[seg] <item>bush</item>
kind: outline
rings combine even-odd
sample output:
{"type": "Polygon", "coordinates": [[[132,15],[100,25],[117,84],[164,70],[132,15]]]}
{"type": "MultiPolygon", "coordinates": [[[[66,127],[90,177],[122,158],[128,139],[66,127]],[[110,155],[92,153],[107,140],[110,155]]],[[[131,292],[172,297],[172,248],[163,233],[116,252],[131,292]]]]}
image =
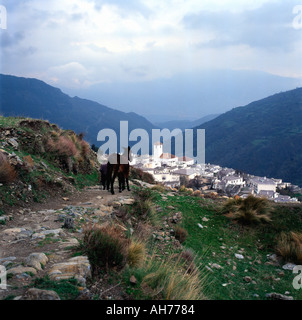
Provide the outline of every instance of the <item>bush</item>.
{"type": "Polygon", "coordinates": [[[78,155],[78,151],[75,144],[72,140],[65,136],[59,136],[57,140],[49,139],[47,142],[47,147],[50,152],[56,153],[60,156],[64,156],[69,157],[78,155]]]}
{"type": "Polygon", "coordinates": [[[137,201],[143,201],[152,200],[154,198],[154,194],[151,189],[147,188],[135,188],[133,191],[133,193],[137,201]]]}
{"type": "Polygon", "coordinates": [[[88,156],[90,152],[90,148],[89,144],[85,141],[83,140],[82,139],[80,143],[81,147],[81,154],[84,158],[88,156]]]}
{"type": "Polygon", "coordinates": [[[194,190],[193,196],[200,197],[202,193],[201,192],[200,190],[196,190],[195,192],[194,190]]]}
{"type": "Polygon", "coordinates": [[[146,253],[146,251],[144,243],[132,240],[131,244],[129,245],[128,252],[127,261],[130,266],[136,268],[142,265],[144,261],[146,253]]]}
{"type": "Polygon", "coordinates": [[[147,183],[152,184],[156,183],[155,182],[154,177],[150,174],[139,169],[132,167],[130,167],[130,174],[129,178],[131,179],[135,179],[140,180],[147,183]]]}
{"type": "Polygon", "coordinates": [[[9,183],[13,182],[16,178],[17,176],[16,172],[14,168],[8,161],[6,157],[1,153],[0,156],[0,183],[9,183]]]}
{"type": "Polygon", "coordinates": [[[186,267],[178,260],[176,262],[170,259],[162,261],[158,261],[152,256],[146,263],[144,267],[145,277],[144,275],[141,287],[154,299],[173,300],[198,300],[205,299],[203,292],[203,287],[204,279],[201,279],[199,272],[197,268],[192,272],[189,273],[186,267]]]}
{"type": "Polygon", "coordinates": [[[141,241],[146,241],[148,240],[152,233],[152,229],[151,225],[147,222],[143,222],[139,221],[136,226],[134,232],[135,238],[139,239],[141,241]]]}
{"type": "Polygon", "coordinates": [[[187,267],[188,272],[192,272],[196,269],[195,260],[195,253],[189,248],[187,248],[183,251],[182,251],[180,255],[182,259],[183,259],[187,267]]]}
{"type": "Polygon", "coordinates": [[[158,192],[163,193],[167,190],[166,189],[163,185],[159,184],[158,184],[153,187],[151,189],[158,192]]]}
{"type": "Polygon", "coordinates": [[[155,211],[154,206],[150,200],[137,200],[133,203],[132,208],[133,210],[135,215],[141,218],[145,219],[149,218],[154,217],[155,213],[155,211]]]}
{"type": "Polygon", "coordinates": [[[176,226],[175,231],[175,238],[181,243],[183,243],[187,238],[188,234],[187,230],[186,230],[183,228],[179,226],[176,226]]]}
{"type": "Polygon", "coordinates": [[[186,192],[187,188],[183,185],[181,185],[179,189],[179,192],[186,192]]]}
{"type": "Polygon", "coordinates": [[[222,209],[222,213],[226,214],[232,219],[237,221],[242,224],[255,224],[263,222],[271,222],[270,216],[271,210],[271,206],[266,198],[257,198],[251,195],[244,199],[239,198],[228,200],[222,209]]]}
{"type": "Polygon", "coordinates": [[[287,233],[282,232],[279,237],[276,248],[277,253],[286,261],[288,261],[292,262],[296,264],[302,264],[302,233],[295,232],[291,232],[287,233]]]}
{"type": "Polygon", "coordinates": [[[125,233],[118,228],[114,226],[105,227],[95,226],[88,226],[84,232],[83,247],[87,254],[92,267],[93,274],[97,273],[101,269],[105,269],[107,272],[110,268],[117,267],[123,267],[126,261],[127,249],[129,242],[126,238],[125,233]]]}

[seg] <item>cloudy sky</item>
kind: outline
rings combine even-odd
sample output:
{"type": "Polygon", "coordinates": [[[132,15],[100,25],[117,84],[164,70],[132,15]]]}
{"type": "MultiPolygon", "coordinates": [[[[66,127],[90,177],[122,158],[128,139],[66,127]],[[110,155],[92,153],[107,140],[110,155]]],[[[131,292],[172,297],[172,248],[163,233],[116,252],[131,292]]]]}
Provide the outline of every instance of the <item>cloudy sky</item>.
{"type": "Polygon", "coordinates": [[[288,0],[60,0],[0,0],[7,10],[7,30],[0,30],[0,42],[1,48],[0,59],[1,73],[38,78],[60,88],[85,90],[95,85],[121,83],[142,83],[159,79],[167,79],[183,73],[225,69],[231,70],[262,71],[278,76],[302,79],[302,28],[294,28],[293,21],[298,14],[294,12],[294,7],[300,2],[288,0]]]}

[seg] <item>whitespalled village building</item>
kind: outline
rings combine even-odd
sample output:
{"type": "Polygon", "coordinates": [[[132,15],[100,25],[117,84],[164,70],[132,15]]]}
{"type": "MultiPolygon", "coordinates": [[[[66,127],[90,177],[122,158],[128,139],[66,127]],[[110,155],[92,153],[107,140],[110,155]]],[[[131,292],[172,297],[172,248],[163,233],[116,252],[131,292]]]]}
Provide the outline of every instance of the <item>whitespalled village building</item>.
{"type": "Polygon", "coordinates": [[[276,179],[263,177],[259,177],[246,174],[241,175],[232,168],[223,168],[218,165],[208,164],[202,166],[195,163],[194,159],[186,157],[178,157],[169,153],[164,153],[162,143],[158,142],[153,145],[153,155],[134,156],[131,165],[144,171],[149,173],[154,177],[155,181],[172,188],[179,187],[183,181],[187,181],[198,179],[202,182],[198,189],[206,193],[215,192],[224,194],[228,196],[233,196],[238,195],[244,198],[251,194],[260,197],[265,197],[276,202],[297,202],[297,198],[292,198],[288,196],[280,195],[277,190],[291,187],[300,189],[299,187],[290,185],[292,183],[283,182],[282,179],[276,179]]]}

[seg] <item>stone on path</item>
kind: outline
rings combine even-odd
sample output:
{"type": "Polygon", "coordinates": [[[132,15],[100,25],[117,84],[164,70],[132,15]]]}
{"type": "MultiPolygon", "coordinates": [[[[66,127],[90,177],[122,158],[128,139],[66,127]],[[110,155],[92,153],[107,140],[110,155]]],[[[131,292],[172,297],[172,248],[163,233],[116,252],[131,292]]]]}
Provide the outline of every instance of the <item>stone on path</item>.
{"type": "Polygon", "coordinates": [[[296,265],[292,263],[288,263],[282,266],[284,267],[281,267],[285,270],[289,270],[292,271],[295,267],[296,265]]]}
{"type": "Polygon", "coordinates": [[[47,290],[42,290],[34,288],[30,288],[32,289],[27,290],[24,295],[20,300],[61,300],[59,296],[55,291],[47,290]]]}
{"type": "Polygon", "coordinates": [[[266,296],[268,299],[279,300],[293,300],[293,297],[292,296],[288,296],[277,293],[268,293],[270,294],[266,294],[266,296]]]}
{"type": "Polygon", "coordinates": [[[40,271],[42,270],[42,266],[45,266],[48,261],[48,260],[47,256],[43,253],[32,253],[26,258],[25,262],[26,266],[35,268],[36,270],[40,271]]]}
{"type": "Polygon", "coordinates": [[[24,273],[33,273],[31,274],[35,275],[37,274],[37,270],[35,268],[31,267],[27,267],[17,266],[19,267],[15,267],[7,270],[7,274],[18,275],[24,273]]]}
{"type": "Polygon", "coordinates": [[[56,264],[52,266],[48,273],[49,277],[53,280],[59,280],[75,278],[84,286],[86,285],[86,278],[91,276],[91,267],[88,258],[85,256],[78,256],[80,257],[76,257],[72,258],[65,262],[56,264]]]}

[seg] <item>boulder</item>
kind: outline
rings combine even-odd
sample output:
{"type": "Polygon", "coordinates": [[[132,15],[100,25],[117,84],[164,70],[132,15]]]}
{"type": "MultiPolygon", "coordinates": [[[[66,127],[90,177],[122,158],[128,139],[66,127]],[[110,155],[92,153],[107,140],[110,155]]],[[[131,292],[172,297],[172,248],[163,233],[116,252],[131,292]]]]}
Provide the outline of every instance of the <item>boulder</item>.
{"type": "Polygon", "coordinates": [[[32,289],[27,290],[23,297],[19,300],[61,300],[59,296],[55,291],[47,290],[42,290],[34,288],[30,288],[32,289]]]}
{"type": "Polygon", "coordinates": [[[288,296],[277,293],[268,293],[270,294],[266,294],[266,296],[268,299],[277,300],[293,300],[293,297],[292,296],[288,296]]]}
{"type": "Polygon", "coordinates": [[[24,273],[33,273],[31,274],[35,275],[37,274],[37,270],[35,268],[31,267],[25,267],[19,266],[17,267],[12,268],[8,270],[7,269],[7,274],[18,275],[24,273]]]}
{"type": "Polygon", "coordinates": [[[86,278],[91,276],[91,267],[88,258],[85,256],[78,256],[80,257],[76,257],[72,258],[65,262],[56,264],[52,266],[48,273],[50,279],[54,280],[58,280],[75,278],[84,286],[86,286],[86,278]]]}
{"type": "Polygon", "coordinates": [[[48,261],[48,260],[47,256],[43,253],[32,253],[26,258],[25,262],[26,266],[35,268],[35,269],[39,271],[42,270],[42,266],[45,266],[48,261]]]}

